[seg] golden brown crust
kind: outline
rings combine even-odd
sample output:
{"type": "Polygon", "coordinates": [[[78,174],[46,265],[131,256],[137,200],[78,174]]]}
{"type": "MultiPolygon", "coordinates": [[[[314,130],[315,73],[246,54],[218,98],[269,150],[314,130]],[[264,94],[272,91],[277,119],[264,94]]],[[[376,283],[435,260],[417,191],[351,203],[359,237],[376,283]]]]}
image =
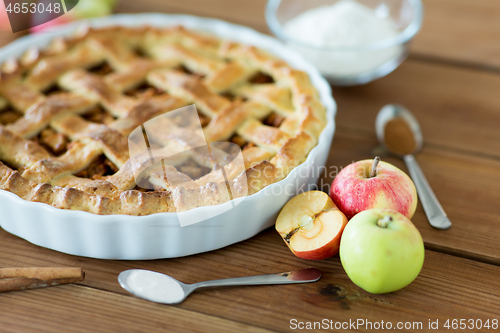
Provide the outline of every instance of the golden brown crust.
{"type": "Polygon", "coordinates": [[[245,102],[243,103],[233,103],[216,114],[204,130],[206,140],[210,142],[227,140],[234,134],[235,128],[238,128],[244,121],[250,117],[261,119],[268,115],[273,110],[259,103],[253,102],[245,102]]]}
{"type": "Polygon", "coordinates": [[[280,130],[280,129],[262,124],[261,122],[253,118],[249,118],[238,128],[237,133],[241,136],[248,141],[252,142],[261,147],[275,152],[279,150],[283,145],[290,137],[288,134],[280,130]]]}
{"type": "Polygon", "coordinates": [[[304,162],[308,154],[316,144],[316,140],[311,136],[305,132],[301,132],[296,136],[288,140],[280,149],[275,156],[271,159],[271,163],[277,166],[278,169],[282,178],[286,177],[290,172],[294,168],[304,162]]]}
{"type": "Polygon", "coordinates": [[[247,169],[261,162],[266,160],[270,160],[273,156],[274,154],[271,152],[265,149],[260,148],[256,146],[255,146],[243,150],[242,153],[245,165],[247,169]]]}
{"type": "MultiPolygon", "coordinates": [[[[270,162],[265,160],[254,166],[246,170],[245,174],[246,178],[247,194],[250,195],[256,193],[269,185],[274,183],[280,179],[279,171],[274,164],[270,162]]],[[[239,177],[234,181],[239,185],[234,185],[234,189],[235,188],[245,189],[245,185],[243,177],[239,177]]],[[[235,197],[239,197],[239,195],[235,195],[235,197]]]]}
{"type": "Polygon", "coordinates": [[[0,162],[0,190],[6,190],[15,194],[25,200],[48,204],[62,209],[86,211],[92,213],[104,215],[115,214],[138,215],[147,215],[160,212],[176,212],[175,208],[171,205],[170,192],[151,192],[129,191],[121,192],[119,196],[109,198],[99,195],[87,193],[73,188],[66,188],[33,182],[22,177],[17,171],[13,171],[0,162]]]}
{"type": "Polygon", "coordinates": [[[30,138],[37,134],[50,123],[51,120],[65,113],[82,113],[90,108],[94,104],[89,99],[82,96],[77,96],[63,93],[49,96],[43,99],[39,102],[35,104],[26,111],[25,116],[21,118],[13,124],[7,126],[7,129],[18,135],[26,138],[30,138]]]}
{"type": "Polygon", "coordinates": [[[212,117],[225,107],[229,105],[230,103],[227,99],[217,94],[212,92],[199,80],[186,74],[176,71],[166,70],[168,71],[157,71],[151,74],[148,78],[148,82],[157,86],[167,91],[190,102],[198,102],[197,104],[201,111],[208,116],[212,117]]]}
{"type": "Polygon", "coordinates": [[[17,168],[22,166],[26,167],[30,167],[38,161],[44,159],[51,157],[48,152],[35,142],[24,139],[14,134],[1,125],[0,126],[0,160],[4,161],[17,168]]]}
{"type": "Polygon", "coordinates": [[[9,165],[0,164],[0,189],[12,192],[26,200],[41,202],[63,209],[81,210],[97,214],[119,214],[140,215],[187,210],[201,206],[214,205],[255,193],[267,186],[286,177],[291,170],[305,160],[326,124],[326,114],[317,92],[306,73],[291,68],[284,62],[256,48],[189,31],[181,27],[160,29],[148,27],[137,28],[109,27],[82,31],[70,39],[56,39],[44,50],[29,50],[22,58],[4,63],[0,75],[0,113],[5,112],[12,119],[8,125],[0,126],[0,160],[9,165]],[[161,170],[153,168],[140,177],[160,191],[136,191],[136,171],[129,156],[128,137],[134,129],[147,121],[164,113],[194,103],[202,114],[201,118],[205,139],[210,142],[229,140],[236,135],[243,149],[241,166],[235,162],[233,155],[213,145],[210,151],[196,148],[199,139],[181,127],[169,126],[168,134],[157,130],[151,138],[172,141],[171,145],[162,149],[185,154],[166,158],[171,165],[161,170]],[[115,173],[87,178],[78,175],[104,157],[115,173]],[[95,112],[105,112],[105,117],[88,117],[95,112]],[[46,139],[49,133],[57,140],[55,145],[46,139]],[[265,80],[259,83],[251,78],[260,76],[265,80]],[[105,123],[94,123],[95,119],[106,119],[105,123]],[[49,93],[55,87],[64,91],[49,93]],[[278,121],[265,120],[271,116],[278,121]],[[104,69],[94,69],[104,64],[104,69]]]}

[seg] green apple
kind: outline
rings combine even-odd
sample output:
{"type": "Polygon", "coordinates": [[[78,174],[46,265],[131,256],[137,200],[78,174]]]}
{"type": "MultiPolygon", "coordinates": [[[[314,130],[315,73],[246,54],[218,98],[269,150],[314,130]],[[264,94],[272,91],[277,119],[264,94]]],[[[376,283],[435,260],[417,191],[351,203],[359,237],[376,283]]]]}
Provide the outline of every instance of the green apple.
{"type": "Polygon", "coordinates": [[[73,11],[69,11],[77,19],[95,17],[103,16],[108,15],[113,11],[114,3],[110,1],[96,0],[81,0],[75,7],[73,11]]]}
{"type": "Polygon", "coordinates": [[[408,218],[398,212],[386,209],[371,209],[359,213],[350,220],[343,233],[340,246],[340,256],[342,264],[348,276],[356,285],[373,294],[389,293],[403,288],[411,283],[418,275],[423,265],[424,259],[424,246],[422,238],[418,230],[408,218]]]}
{"type": "MultiPolygon", "coordinates": [[[[105,16],[111,14],[116,3],[116,0],[80,0],[73,9],[61,16],[42,24],[38,24],[46,19],[43,13],[36,13],[31,16],[32,24],[30,32],[34,33],[44,31],[57,31],[57,25],[64,24],[76,20],[94,17],[105,16]]],[[[0,16],[0,24],[1,22],[1,14],[0,16]]],[[[1,23],[0,28],[1,30],[1,23]]]]}

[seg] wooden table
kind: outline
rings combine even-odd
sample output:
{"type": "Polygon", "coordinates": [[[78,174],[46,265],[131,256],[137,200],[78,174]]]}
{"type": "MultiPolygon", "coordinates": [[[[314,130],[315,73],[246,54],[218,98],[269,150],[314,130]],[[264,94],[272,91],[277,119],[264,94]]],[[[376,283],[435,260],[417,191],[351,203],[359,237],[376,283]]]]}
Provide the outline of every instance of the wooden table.
{"type": "MultiPolygon", "coordinates": [[[[0,229],[0,267],[39,266],[82,266],[88,275],[83,283],[50,288],[0,294],[0,332],[252,332],[293,331],[292,319],[302,322],[330,320],[334,323],[362,319],[374,322],[409,323],[422,322],[422,330],[427,331],[429,322],[439,321],[441,331],[447,319],[463,319],[500,320],[500,19],[500,2],[496,0],[424,0],[425,14],[423,29],[416,39],[409,59],[389,76],[361,87],[333,88],[333,94],[338,103],[337,129],[327,165],[341,167],[359,159],[372,158],[375,145],[374,122],[378,110],[386,103],[400,103],[412,110],[422,125],[425,145],[417,159],[454,225],[450,230],[441,231],[430,228],[420,204],[413,220],[423,236],[427,250],[424,267],[416,281],[403,290],[385,295],[368,294],[350,282],[343,270],[338,256],[324,261],[304,261],[293,256],[272,227],[249,240],[220,250],[183,258],[151,261],[108,261],[71,256],[35,246],[0,229]],[[249,287],[205,290],[194,294],[179,306],[159,305],[135,298],[120,288],[116,278],[120,271],[132,268],[145,268],[167,273],[180,280],[189,283],[205,280],[285,271],[315,266],[325,272],[319,283],[300,285],[249,287]]],[[[118,12],[151,12],[184,13],[216,17],[267,32],[263,14],[265,1],[221,0],[122,0],[118,7],[118,12]]],[[[384,155],[385,160],[407,170],[401,161],[384,155]]],[[[325,175],[320,185],[328,185],[332,179],[325,175]]],[[[3,45],[13,34],[3,34],[3,45]]]]}

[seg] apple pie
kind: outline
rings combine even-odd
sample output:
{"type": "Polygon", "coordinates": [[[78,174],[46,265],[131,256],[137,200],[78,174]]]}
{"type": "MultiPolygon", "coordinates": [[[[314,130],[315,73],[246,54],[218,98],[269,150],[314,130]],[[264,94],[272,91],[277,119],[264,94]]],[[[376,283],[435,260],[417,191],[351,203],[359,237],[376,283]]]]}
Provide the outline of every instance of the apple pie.
{"type": "MultiPolygon", "coordinates": [[[[163,212],[179,212],[202,206],[222,204],[239,196],[233,189],[245,185],[250,195],[286,177],[292,169],[304,162],[326,124],[325,109],[307,73],[292,68],[283,61],[259,49],[180,27],[159,28],[147,27],[134,28],[109,27],[82,30],[70,38],[56,39],[44,50],[31,49],[19,59],[5,62],[1,67],[0,86],[0,190],[12,192],[24,200],[44,203],[61,209],[78,210],[98,214],[144,215],[163,212]],[[243,172],[230,174],[221,181],[207,157],[193,149],[188,156],[159,175],[153,167],[145,178],[150,186],[139,186],[134,176],[127,139],[131,132],[153,118],[193,103],[196,107],[201,127],[207,142],[230,142],[240,147],[244,163],[243,172]],[[180,178],[190,186],[179,185],[180,178]]],[[[180,130],[170,133],[182,147],[190,147],[189,140],[180,130]]]]}

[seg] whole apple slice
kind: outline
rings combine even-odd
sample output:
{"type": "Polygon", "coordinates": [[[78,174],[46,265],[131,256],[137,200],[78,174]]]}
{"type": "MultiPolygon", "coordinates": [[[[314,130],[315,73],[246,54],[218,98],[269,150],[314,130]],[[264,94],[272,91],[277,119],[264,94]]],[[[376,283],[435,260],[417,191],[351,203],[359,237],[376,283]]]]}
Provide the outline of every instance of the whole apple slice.
{"type": "Polygon", "coordinates": [[[279,215],[276,222],[276,229],[292,252],[299,258],[314,260],[326,259],[338,253],[342,233],[348,221],[346,217],[335,205],[331,199],[326,193],[319,191],[309,191],[298,195],[293,198],[284,206],[279,215]]]}
{"type": "Polygon", "coordinates": [[[424,259],[424,243],[418,230],[408,218],[395,211],[384,209],[370,209],[362,212],[353,217],[345,229],[342,238],[340,248],[340,256],[343,267],[352,282],[367,291],[376,294],[393,292],[410,284],[418,275],[423,265],[424,259]]]}
{"type": "Polygon", "coordinates": [[[335,178],[331,186],[330,194],[334,202],[341,211],[350,219],[358,213],[362,211],[375,208],[390,209],[397,211],[411,219],[416,209],[418,199],[416,189],[410,177],[396,167],[388,163],[380,161],[378,157],[373,160],[364,160],[353,163],[344,168],[335,178]]]}

